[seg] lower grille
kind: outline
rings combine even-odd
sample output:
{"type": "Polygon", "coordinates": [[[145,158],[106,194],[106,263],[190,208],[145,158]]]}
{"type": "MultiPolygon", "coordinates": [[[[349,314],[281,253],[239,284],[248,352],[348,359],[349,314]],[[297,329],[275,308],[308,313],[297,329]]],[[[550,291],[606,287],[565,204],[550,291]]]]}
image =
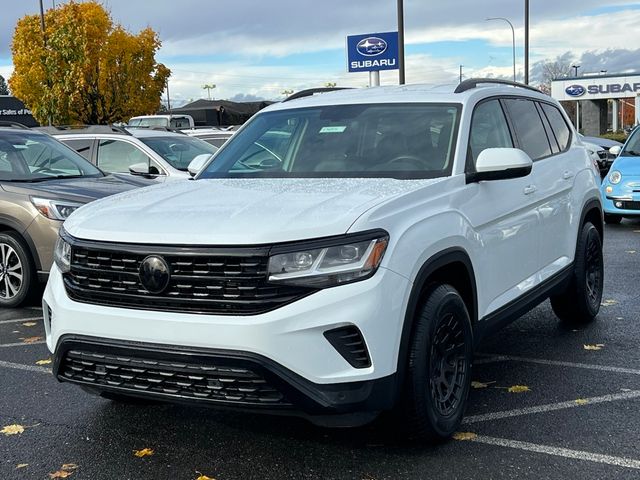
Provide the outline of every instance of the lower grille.
{"type": "Polygon", "coordinates": [[[371,366],[371,361],[365,341],[359,329],[355,326],[346,326],[324,332],[324,336],[329,342],[348,363],[355,368],[367,368],[371,366]]]}
{"type": "Polygon", "coordinates": [[[65,351],[58,370],[58,377],[63,380],[98,387],[107,387],[112,390],[135,393],[142,393],[146,396],[167,397],[195,400],[220,404],[231,404],[253,406],[272,406],[283,407],[291,405],[278,390],[271,386],[263,376],[247,368],[212,363],[200,364],[169,360],[165,361],[139,356],[112,354],[76,349],[65,351]]]}
{"type": "Polygon", "coordinates": [[[618,208],[620,208],[626,210],[640,210],[640,201],[622,201],[622,206],[618,208]]]}

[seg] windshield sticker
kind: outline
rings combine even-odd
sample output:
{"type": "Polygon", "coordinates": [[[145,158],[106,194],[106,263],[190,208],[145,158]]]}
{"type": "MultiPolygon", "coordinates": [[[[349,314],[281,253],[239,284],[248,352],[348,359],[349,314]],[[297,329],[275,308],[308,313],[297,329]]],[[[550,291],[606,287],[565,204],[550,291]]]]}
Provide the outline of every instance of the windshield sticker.
{"type": "Polygon", "coordinates": [[[346,130],[347,126],[324,126],[326,127],[322,127],[319,133],[342,133],[346,130]]]}

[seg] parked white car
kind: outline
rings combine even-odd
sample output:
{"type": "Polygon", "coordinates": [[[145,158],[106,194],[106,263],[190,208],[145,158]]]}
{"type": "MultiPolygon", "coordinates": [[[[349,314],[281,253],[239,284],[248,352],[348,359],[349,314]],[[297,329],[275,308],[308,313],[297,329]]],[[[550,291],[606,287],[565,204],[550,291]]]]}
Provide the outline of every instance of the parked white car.
{"type": "Polygon", "coordinates": [[[137,127],[162,127],[176,129],[191,129],[195,128],[195,123],[192,116],[183,114],[169,114],[167,115],[148,115],[132,117],[128,122],[128,126],[137,127]]]}
{"type": "Polygon", "coordinates": [[[488,334],[550,297],[554,311],[565,322],[590,322],[598,313],[603,289],[602,216],[598,172],[557,101],[523,85],[494,80],[467,80],[454,89],[402,86],[340,91],[313,96],[298,94],[257,114],[192,181],[161,185],[103,199],[78,209],[64,224],[43,301],[47,346],[54,355],[55,377],[117,400],[139,397],[302,415],[324,425],[354,425],[369,421],[382,411],[399,407],[409,431],[422,438],[441,439],[450,436],[461,423],[470,388],[474,347],[488,334]]]}
{"type": "Polygon", "coordinates": [[[217,128],[219,127],[212,127],[210,128],[196,128],[183,130],[183,133],[198,138],[219,148],[230,138],[236,133],[235,127],[217,128]]]}
{"type": "Polygon", "coordinates": [[[208,160],[219,149],[207,142],[178,133],[147,128],[129,128],[125,129],[106,126],[94,126],[86,128],[58,129],[54,127],[46,127],[45,131],[52,133],[54,137],[76,150],[88,160],[105,172],[114,173],[128,173],[154,179],[160,182],[190,178],[188,168],[192,161],[198,157],[208,160]]]}

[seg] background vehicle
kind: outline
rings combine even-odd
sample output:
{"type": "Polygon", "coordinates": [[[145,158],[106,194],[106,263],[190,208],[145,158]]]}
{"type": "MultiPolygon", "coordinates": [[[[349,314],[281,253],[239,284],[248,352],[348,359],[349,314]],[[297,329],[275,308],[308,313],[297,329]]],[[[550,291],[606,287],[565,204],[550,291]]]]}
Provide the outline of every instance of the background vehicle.
{"type": "Polygon", "coordinates": [[[235,127],[231,127],[219,128],[214,127],[210,128],[196,128],[187,130],[183,130],[183,133],[198,138],[211,144],[219,148],[235,133],[235,127]]]}
{"type": "Polygon", "coordinates": [[[150,115],[133,117],[128,121],[128,126],[139,127],[162,127],[178,129],[193,129],[195,126],[194,119],[189,115],[178,114],[174,115],[150,115]]]}
{"type": "Polygon", "coordinates": [[[70,213],[82,205],[98,198],[149,184],[149,181],[128,176],[119,178],[106,175],[71,149],[45,134],[26,129],[6,128],[0,127],[0,307],[16,307],[26,300],[38,281],[46,279],[53,260],[53,250],[60,226],[70,213]]]}
{"type": "Polygon", "coordinates": [[[115,173],[127,173],[143,176],[160,181],[185,179],[190,177],[187,169],[192,160],[200,155],[213,155],[217,148],[201,140],[180,133],[146,128],[130,128],[126,129],[104,126],[96,127],[76,128],[44,127],[45,131],[52,133],[54,137],[76,150],[88,160],[106,172],[115,173]]]}
{"type": "Polygon", "coordinates": [[[56,266],[45,292],[43,309],[56,320],[45,324],[48,348],[55,354],[54,372],[59,380],[76,383],[103,395],[143,397],[302,415],[318,423],[338,425],[366,423],[382,411],[398,407],[413,435],[432,440],[447,438],[460,426],[469,392],[474,348],[483,337],[550,297],[555,314],[565,322],[590,322],[598,314],[603,286],[602,211],[597,170],[557,102],[533,88],[504,80],[467,80],[454,89],[408,86],[346,90],[311,96],[313,91],[297,94],[256,114],[216,155],[194,181],[162,185],[130,195],[126,206],[107,198],[69,217],[58,241],[56,266]]]}
{"type": "Polygon", "coordinates": [[[609,149],[615,146],[623,147],[621,143],[616,141],[598,137],[590,137],[579,134],[579,136],[593,157],[596,158],[602,176],[606,175],[615,159],[615,155],[610,153],[609,149]]]}
{"type": "Polygon", "coordinates": [[[623,217],[635,217],[640,215],[640,130],[635,129],[629,137],[623,147],[615,146],[610,149],[611,154],[615,159],[608,174],[603,180],[601,187],[601,192],[605,215],[605,222],[614,224],[619,223],[623,217]]]}

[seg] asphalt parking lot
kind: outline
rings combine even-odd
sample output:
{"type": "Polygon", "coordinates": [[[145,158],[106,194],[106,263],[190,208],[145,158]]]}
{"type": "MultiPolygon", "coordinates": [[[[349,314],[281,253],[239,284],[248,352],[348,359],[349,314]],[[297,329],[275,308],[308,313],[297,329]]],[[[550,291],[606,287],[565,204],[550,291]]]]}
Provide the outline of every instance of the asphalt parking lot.
{"type": "Polygon", "coordinates": [[[36,305],[24,309],[0,311],[0,428],[20,424],[23,433],[0,434],[0,478],[5,479],[192,479],[354,479],[358,480],[460,478],[640,478],[640,314],[638,310],[640,275],[640,221],[625,220],[620,226],[607,227],[605,242],[606,280],[604,302],[597,322],[579,329],[560,326],[547,301],[482,345],[474,366],[474,384],[466,419],[458,439],[436,447],[407,443],[384,421],[356,430],[329,430],[317,428],[300,419],[268,417],[167,405],[121,405],[86,394],[73,385],[59,383],[50,375],[40,311],[36,305]],[[153,449],[153,455],[135,456],[135,452],[147,453],[153,449]]]}

